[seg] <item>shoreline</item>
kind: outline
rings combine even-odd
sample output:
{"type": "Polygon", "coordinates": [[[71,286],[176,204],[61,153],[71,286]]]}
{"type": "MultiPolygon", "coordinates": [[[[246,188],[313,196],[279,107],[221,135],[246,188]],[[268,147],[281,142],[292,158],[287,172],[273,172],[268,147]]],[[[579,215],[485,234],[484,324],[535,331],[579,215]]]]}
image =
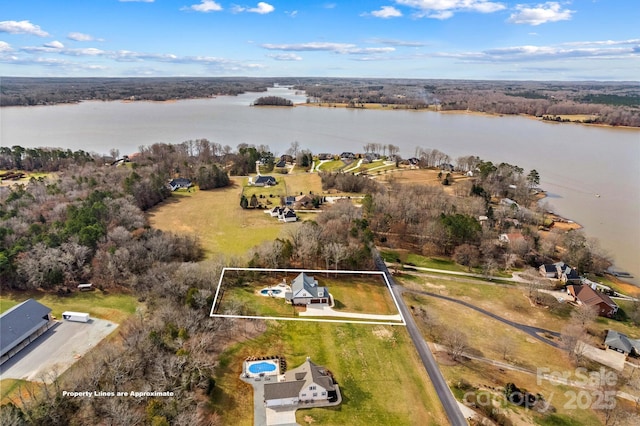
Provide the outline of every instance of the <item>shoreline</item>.
{"type": "MultiPolygon", "coordinates": [[[[370,107],[348,107],[346,103],[323,102],[321,103],[298,103],[293,105],[295,106],[325,108],[340,108],[362,110],[387,111],[405,111],[428,112],[435,112],[443,114],[464,114],[487,117],[521,117],[541,122],[553,124],[574,124],[581,125],[614,129],[626,129],[636,131],[640,131],[640,127],[626,126],[618,126],[602,123],[587,123],[577,120],[562,121],[546,120],[540,117],[522,113],[510,114],[468,110],[447,110],[435,109],[434,107],[416,108],[403,107],[398,104],[388,104],[388,106],[370,107]]],[[[379,104],[364,104],[367,105],[381,105],[379,104]]],[[[563,116],[561,113],[557,116],[563,116]]]]}

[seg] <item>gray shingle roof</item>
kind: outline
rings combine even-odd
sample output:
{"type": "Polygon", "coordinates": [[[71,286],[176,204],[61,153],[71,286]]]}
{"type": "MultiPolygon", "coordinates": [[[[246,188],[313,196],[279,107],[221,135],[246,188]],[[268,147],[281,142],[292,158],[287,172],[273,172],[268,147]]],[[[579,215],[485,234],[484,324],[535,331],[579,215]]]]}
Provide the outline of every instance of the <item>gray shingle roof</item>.
{"type": "Polygon", "coordinates": [[[640,353],[640,339],[630,339],[625,335],[616,331],[612,330],[608,330],[605,340],[606,345],[615,349],[618,349],[628,354],[633,352],[640,353]]]}
{"type": "Polygon", "coordinates": [[[269,400],[285,398],[297,398],[305,382],[303,381],[290,381],[292,382],[269,383],[264,385],[264,397],[265,401],[269,400]]]}
{"type": "Polygon", "coordinates": [[[4,355],[41,327],[49,322],[49,315],[51,309],[32,299],[28,299],[20,304],[15,306],[0,316],[0,356],[4,355]]]}

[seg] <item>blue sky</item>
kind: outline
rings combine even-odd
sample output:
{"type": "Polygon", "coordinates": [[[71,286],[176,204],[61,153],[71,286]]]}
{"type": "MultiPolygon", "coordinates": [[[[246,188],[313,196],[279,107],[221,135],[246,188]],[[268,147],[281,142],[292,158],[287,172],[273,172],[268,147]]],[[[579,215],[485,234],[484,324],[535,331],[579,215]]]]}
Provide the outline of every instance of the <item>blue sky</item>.
{"type": "Polygon", "coordinates": [[[513,1],[481,0],[285,1],[167,0],[4,0],[0,9],[0,76],[75,76],[82,77],[169,76],[237,76],[276,77],[299,76],[471,79],[557,80],[640,80],[640,0],[513,1]]]}

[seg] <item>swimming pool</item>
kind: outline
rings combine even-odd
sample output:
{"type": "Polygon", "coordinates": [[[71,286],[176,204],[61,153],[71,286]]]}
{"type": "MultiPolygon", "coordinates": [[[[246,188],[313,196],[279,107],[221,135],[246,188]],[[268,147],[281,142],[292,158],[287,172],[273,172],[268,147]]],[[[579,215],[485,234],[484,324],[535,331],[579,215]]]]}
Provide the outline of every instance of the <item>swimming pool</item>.
{"type": "Polygon", "coordinates": [[[253,363],[247,367],[248,371],[253,374],[267,373],[274,372],[277,368],[275,364],[272,362],[262,361],[264,362],[253,363]]]}
{"type": "Polygon", "coordinates": [[[280,289],[270,288],[266,288],[260,291],[260,293],[264,295],[268,295],[272,294],[273,295],[277,295],[281,293],[282,292],[280,289]]]}

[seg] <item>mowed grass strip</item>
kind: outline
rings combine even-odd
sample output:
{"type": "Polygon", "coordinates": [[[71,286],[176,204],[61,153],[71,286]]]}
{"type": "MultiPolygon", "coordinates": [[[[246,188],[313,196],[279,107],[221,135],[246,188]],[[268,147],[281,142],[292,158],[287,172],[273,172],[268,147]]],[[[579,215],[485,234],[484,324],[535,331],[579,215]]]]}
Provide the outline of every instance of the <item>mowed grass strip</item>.
{"type": "Polygon", "coordinates": [[[93,317],[104,319],[117,323],[121,323],[128,317],[134,314],[138,305],[135,297],[129,294],[115,293],[105,293],[99,290],[88,292],[75,292],[67,296],[59,296],[55,294],[40,292],[17,292],[11,293],[5,292],[0,299],[0,308],[2,312],[30,298],[35,300],[52,309],[52,315],[59,319],[62,319],[62,312],[66,311],[87,312],[93,317]]]}
{"type": "Polygon", "coordinates": [[[330,160],[321,164],[318,168],[319,171],[326,172],[332,172],[337,171],[343,169],[346,165],[344,161],[340,160],[330,160]]]}
{"type": "Polygon", "coordinates": [[[294,223],[283,223],[258,209],[242,209],[240,205],[241,185],[243,178],[233,178],[234,185],[229,187],[206,191],[199,191],[188,197],[172,198],[155,207],[148,212],[147,216],[152,226],[163,231],[194,235],[198,237],[207,257],[211,257],[216,254],[223,254],[228,257],[243,256],[253,247],[265,241],[273,240],[281,236],[286,236],[289,231],[298,225],[294,223]]]}
{"type": "Polygon", "coordinates": [[[253,393],[251,387],[239,380],[243,360],[249,356],[258,357],[276,355],[285,357],[288,368],[295,368],[309,356],[315,364],[324,366],[333,373],[343,395],[343,402],[339,407],[330,408],[297,410],[297,420],[298,424],[309,424],[305,419],[311,417],[317,425],[438,425],[447,423],[446,417],[436,394],[416,353],[404,327],[380,326],[357,324],[339,324],[287,322],[270,321],[267,332],[253,339],[236,345],[221,356],[213,405],[225,424],[253,426],[253,393]]]}

